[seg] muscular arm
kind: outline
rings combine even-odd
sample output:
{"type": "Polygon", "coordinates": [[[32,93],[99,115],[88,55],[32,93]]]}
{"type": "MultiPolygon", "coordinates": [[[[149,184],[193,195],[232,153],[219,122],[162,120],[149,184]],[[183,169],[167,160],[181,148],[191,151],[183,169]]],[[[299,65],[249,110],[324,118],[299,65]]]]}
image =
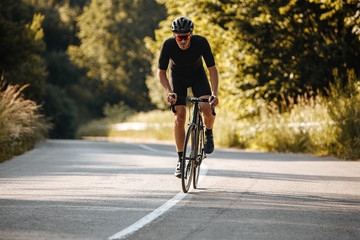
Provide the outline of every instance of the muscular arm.
{"type": "MultiPolygon", "coordinates": [[[[212,95],[218,97],[218,86],[219,82],[218,71],[215,65],[213,66],[208,68],[209,72],[210,79],[212,90],[212,95]]],[[[218,101],[216,99],[216,102],[212,103],[216,106],[218,103],[218,101]]]]}
{"type": "Polygon", "coordinates": [[[167,99],[168,102],[172,102],[174,99],[176,103],[177,97],[176,93],[174,98],[171,96],[174,94],[169,82],[169,81],[166,74],[166,70],[158,69],[157,71],[157,75],[160,82],[163,87],[167,93],[168,94],[167,99]]]}
{"type": "Polygon", "coordinates": [[[158,69],[157,71],[157,75],[160,82],[163,87],[168,94],[173,92],[166,74],[166,70],[164,70],[158,69]]]}

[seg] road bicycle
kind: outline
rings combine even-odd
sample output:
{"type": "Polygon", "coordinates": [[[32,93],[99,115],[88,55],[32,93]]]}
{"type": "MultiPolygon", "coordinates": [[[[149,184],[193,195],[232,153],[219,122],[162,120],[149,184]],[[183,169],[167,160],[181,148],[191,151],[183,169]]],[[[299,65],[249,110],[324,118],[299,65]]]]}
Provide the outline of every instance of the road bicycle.
{"type": "MultiPolygon", "coordinates": [[[[205,141],[205,137],[203,120],[200,107],[199,106],[199,102],[209,102],[209,100],[204,98],[186,97],[185,100],[193,105],[192,112],[192,117],[190,111],[191,108],[189,107],[189,122],[184,143],[184,147],[181,165],[181,177],[182,189],[185,194],[189,191],[192,181],[193,183],[193,188],[196,189],[198,184],[200,173],[200,167],[202,162],[206,155],[204,148],[205,141]]],[[[214,108],[214,106],[211,106],[212,115],[216,115],[214,108]]],[[[172,103],[171,104],[170,109],[175,113],[176,111],[172,103]]],[[[212,101],[211,97],[210,101],[212,101]]]]}

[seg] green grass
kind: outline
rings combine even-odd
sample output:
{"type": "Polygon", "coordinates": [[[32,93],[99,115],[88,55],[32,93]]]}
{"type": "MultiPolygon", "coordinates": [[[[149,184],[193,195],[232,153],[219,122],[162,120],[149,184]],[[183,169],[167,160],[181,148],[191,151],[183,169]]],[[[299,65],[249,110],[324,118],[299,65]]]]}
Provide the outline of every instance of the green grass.
{"type": "MultiPolygon", "coordinates": [[[[237,119],[237,115],[217,107],[217,114],[214,129],[215,146],[230,147],[263,151],[309,153],[319,155],[331,155],[347,159],[359,159],[360,111],[360,98],[358,97],[348,98],[334,102],[327,98],[297,98],[297,104],[293,104],[285,111],[274,105],[262,108],[259,115],[249,118],[237,119]],[[334,114],[330,110],[331,106],[337,110],[334,114]]],[[[79,132],[79,137],[92,136],[101,136],[115,138],[151,139],[169,141],[174,141],[173,132],[173,114],[168,111],[155,110],[151,112],[135,114],[127,118],[124,122],[133,123],[145,123],[148,127],[141,130],[122,130],[116,129],[113,122],[105,119],[93,122],[81,128],[79,132]]]]}
{"type": "MultiPolygon", "coordinates": [[[[343,88],[341,85],[342,81],[339,79],[331,86],[330,91],[331,92],[328,104],[328,111],[336,127],[336,135],[334,141],[333,148],[329,151],[337,156],[343,158],[353,160],[360,160],[360,81],[357,80],[353,70],[348,71],[348,82],[343,88]]],[[[333,75],[337,76],[336,71],[333,75]]]]}
{"type": "Polygon", "coordinates": [[[304,98],[298,99],[298,103],[285,112],[280,112],[279,108],[275,106],[272,108],[264,108],[259,115],[253,119],[255,128],[253,138],[249,141],[249,145],[251,148],[269,151],[284,152],[296,152],[320,154],[327,154],[328,145],[333,141],[334,135],[334,128],[331,123],[332,121],[327,111],[326,103],[324,103],[318,98],[309,98],[311,99],[304,98]]]}
{"type": "MultiPolygon", "coordinates": [[[[329,142],[329,136],[333,136],[333,128],[329,123],[331,120],[323,103],[316,102],[312,100],[294,107],[290,112],[281,114],[277,109],[268,110],[264,108],[260,115],[256,117],[238,120],[235,115],[230,112],[226,112],[218,108],[214,129],[215,144],[218,146],[227,147],[245,148],[255,150],[289,152],[305,152],[321,154],[326,154],[329,142]],[[301,127],[300,123],[306,125],[301,127]]],[[[78,137],[93,136],[99,136],[115,138],[133,138],[152,139],[169,141],[173,141],[173,117],[171,112],[157,110],[152,112],[142,113],[138,113],[128,118],[125,122],[132,123],[146,123],[148,128],[140,130],[117,130],[113,122],[105,120],[95,121],[85,126],[81,127],[78,133],[78,137]]]]}
{"type": "MultiPolygon", "coordinates": [[[[120,138],[146,139],[147,140],[174,141],[173,128],[173,115],[171,111],[155,110],[150,112],[142,112],[130,116],[122,123],[144,123],[148,125],[148,127],[142,130],[116,130],[116,122],[115,122],[107,118],[99,120],[93,121],[85,125],[80,127],[77,133],[77,138],[108,137],[113,139],[120,138]]],[[[239,124],[235,120],[231,121],[231,116],[221,112],[221,109],[217,109],[217,117],[214,128],[215,142],[218,146],[222,146],[226,147],[230,146],[235,147],[239,147],[238,135],[236,130],[239,124]]]]}
{"type": "Polygon", "coordinates": [[[172,113],[168,111],[163,111],[157,110],[155,111],[138,113],[128,116],[125,121],[114,121],[114,119],[105,118],[100,120],[96,120],[89,123],[85,125],[80,127],[77,133],[77,138],[101,137],[118,138],[151,139],[167,141],[173,140],[172,119],[172,113]],[[116,124],[120,124],[122,123],[144,123],[147,127],[141,130],[124,130],[116,128],[116,124]]]}

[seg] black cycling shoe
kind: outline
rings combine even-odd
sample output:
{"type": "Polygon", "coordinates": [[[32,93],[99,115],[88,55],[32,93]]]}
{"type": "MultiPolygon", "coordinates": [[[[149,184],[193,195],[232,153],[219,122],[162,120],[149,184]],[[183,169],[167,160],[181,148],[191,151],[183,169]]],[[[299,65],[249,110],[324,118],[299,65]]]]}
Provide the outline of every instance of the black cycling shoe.
{"type": "Polygon", "coordinates": [[[181,162],[178,162],[177,167],[176,166],[174,174],[177,178],[181,178],[181,162]]]}
{"type": "Polygon", "coordinates": [[[205,152],[205,153],[210,154],[214,151],[214,143],[213,136],[212,132],[210,133],[206,133],[206,139],[204,148],[205,152]]]}

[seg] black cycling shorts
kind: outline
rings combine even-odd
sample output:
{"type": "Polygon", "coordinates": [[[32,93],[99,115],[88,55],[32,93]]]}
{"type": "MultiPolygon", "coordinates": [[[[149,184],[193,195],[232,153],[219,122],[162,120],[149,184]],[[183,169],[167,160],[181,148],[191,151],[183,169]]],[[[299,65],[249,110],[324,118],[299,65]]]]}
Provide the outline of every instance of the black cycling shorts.
{"type": "Polygon", "coordinates": [[[174,93],[176,93],[178,97],[182,97],[180,99],[178,98],[176,103],[174,104],[177,105],[186,105],[186,101],[184,97],[187,97],[187,90],[190,86],[192,89],[193,95],[196,97],[200,97],[206,95],[211,95],[211,88],[206,74],[204,70],[203,70],[189,77],[178,75],[173,72],[171,75],[172,85],[174,93]]]}

